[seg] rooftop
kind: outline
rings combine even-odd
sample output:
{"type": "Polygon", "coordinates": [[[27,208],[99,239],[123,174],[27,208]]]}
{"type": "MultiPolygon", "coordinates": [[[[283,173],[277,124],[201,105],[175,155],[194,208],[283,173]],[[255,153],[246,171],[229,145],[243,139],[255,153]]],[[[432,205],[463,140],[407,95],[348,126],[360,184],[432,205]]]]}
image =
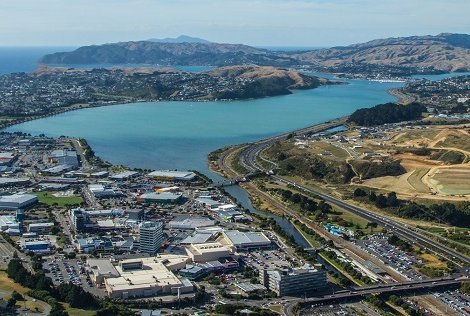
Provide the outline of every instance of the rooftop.
{"type": "Polygon", "coordinates": [[[270,243],[271,241],[261,232],[241,232],[236,230],[233,230],[229,231],[225,231],[224,234],[230,243],[231,243],[236,246],[236,245],[251,244],[259,244],[270,243]]]}
{"type": "Polygon", "coordinates": [[[162,170],[158,170],[152,172],[148,174],[149,177],[164,178],[174,179],[181,180],[192,180],[197,175],[193,172],[187,171],[178,171],[162,170]]]}

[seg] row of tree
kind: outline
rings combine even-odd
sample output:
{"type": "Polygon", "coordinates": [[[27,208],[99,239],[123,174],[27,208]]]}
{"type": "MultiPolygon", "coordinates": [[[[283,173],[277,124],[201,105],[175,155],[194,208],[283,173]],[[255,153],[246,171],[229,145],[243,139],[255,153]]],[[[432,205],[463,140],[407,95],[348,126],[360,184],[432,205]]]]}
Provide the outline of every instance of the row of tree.
{"type": "Polygon", "coordinates": [[[438,204],[426,205],[398,199],[395,192],[391,192],[386,195],[382,194],[376,194],[375,191],[366,191],[358,187],[353,193],[354,197],[363,201],[367,200],[372,203],[377,207],[404,218],[418,219],[427,221],[440,222],[460,227],[470,227],[470,202],[452,203],[446,202],[438,204]]]}

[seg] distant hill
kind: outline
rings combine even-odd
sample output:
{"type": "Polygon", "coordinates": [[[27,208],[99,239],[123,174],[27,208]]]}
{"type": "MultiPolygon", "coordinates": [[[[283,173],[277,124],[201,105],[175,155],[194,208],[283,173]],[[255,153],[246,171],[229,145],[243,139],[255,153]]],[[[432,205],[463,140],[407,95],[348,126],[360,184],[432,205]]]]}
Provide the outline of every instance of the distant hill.
{"type": "Polygon", "coordinates": [[[432,68],[444,71],[466,71],[470,70],[470,35],[466,34],[455,34],[443,33],[436,36],[416,36],[373,40],[365,43],[352,45],[343,47],[336,47],[311,51],[297,54],[291,54],[292,57],[304,63],[317,65],[325,67],[335,67],[350,64],[363,64],[417,68],[432,68]]]}
{"type": "Polygon", "coordinates": [[[134,41],[81,47],[71,52],[65,52],[50,54],[43,57],[40,62],[46,64],[64,65],[81,64],[130,64],[185,65],[204,65],[221,66],[254,64],[262,66],[286,67],[300,64],[317,66],[331,71],[359,73],[376,69],[383,73],[383,68],[392,68],[403,69],[410,73],[416,73],[423,70],[454,71],[470,71],[470,35],[464,34],[452,34],[444,33],[436,36],[417,36],[382,39],[375,40],[364,43],[341,47],[313,50],[305,52],[290,52],[272,51],[240,44],[226,44],[212,43],[205,40],[182,35],[178,38],[154,39],[147,41],[134,41]]]}
{"type": "Polygon", "coordinates": [[[211,42],[204,39],[193,37],[192,37],[185,35],[181,35],[176,38],[171,38],[155,39],[157,38],[148,39],[148,41],[162,43],[206,43],[204,44],[211,43],[211,42]]]}
{"type": "Polygon", "coordinates": [[[132,42],[125,42],[81,47],[71,52],[62,52],[45,55],[40,61],[40,63],[47,64],[64,65],[81,64],[126,64],[130,63],[141,64],[174,65],[209,65],[218,66],[248,64],[279,66],[287,66],[298,63],[293,58],[276,54],[265,49],[261,49],[239,44],[195,43],[169,43],[146,41],[134,41],[132,42]]]}

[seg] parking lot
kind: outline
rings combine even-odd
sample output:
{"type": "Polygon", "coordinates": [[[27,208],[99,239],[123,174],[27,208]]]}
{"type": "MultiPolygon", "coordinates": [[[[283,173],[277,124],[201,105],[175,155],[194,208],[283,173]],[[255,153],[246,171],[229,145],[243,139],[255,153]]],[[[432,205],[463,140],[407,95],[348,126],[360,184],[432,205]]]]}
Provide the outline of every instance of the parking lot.
{"type": "Polygon", "coordinates": [[[295,262],[296,259],[289,257],[281,248],[276,250],[265,250],[253,251],[249,253],[244,254],[243,257],[244,261],[249,265],[259,270],[263,268],[274,269],[294,267],[293,266],[292,262],[295,262]]]}
{"type": "Polygon", "coordinates": [[[421,261],[389,244],[387,236],[381,235],[374,235],[369,237],[369,239],[355,241],[357,245],[362,248],[370,254],[380,259],[383,263],[387,264],[401,274],[411,280],[420,280],[424,277],[414,269],[415,265],[420,264],[421,261]]]}
{"type": "Polygon", "coordinates": [[[434,295],[441,300],[451,308],[448,309],[451,309],[462,315],[470,315],[470,297],[462,294],[458,291],[447,291],[443,293],[435,293],[434,295]]]}
{"type": "Polygon", "coordinates": [[[44,264],[44,269],[49,272],[45,275],[51,277],[55,285],[71,283],[83,287],[84,290],[100,297],[104,297],[106,292],[102,289],[99,289],[94,286],[87,272],[83,263],[77,259],[64,260],[63,256],[54,256],[48,258],[44,264]]]}

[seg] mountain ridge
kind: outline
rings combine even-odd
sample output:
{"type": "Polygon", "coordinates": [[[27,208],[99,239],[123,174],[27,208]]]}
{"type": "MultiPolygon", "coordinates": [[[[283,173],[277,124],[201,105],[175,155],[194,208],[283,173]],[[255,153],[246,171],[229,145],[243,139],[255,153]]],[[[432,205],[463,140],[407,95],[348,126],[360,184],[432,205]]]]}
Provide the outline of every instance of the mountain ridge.
{"type": "MultiPolygon", "coordinates": [[[[201,39],[193,38],[196,42],[171,43],[146,41],[133,41],[81,47],[71,52],[61,52],[43,56],[40,62],[46,64],[127,64],[131,63],[140,64],[173,65],[200,65],[225,66],[247,64],[255,64],[263,66],[287,67],[301,65],[310,65],[333,71],[346,65],[369,65],[373,67],[400,67],[406,69],[432,69],[440,71],[470,71],[470,35],[466,34],[442,33],[437,35],[432,35],[400,37],[372,40],[364,43],[312,50],[304,52],[277,52],[241,44],[203,43],[196,41],[201,39]]],[[[185,40],[187,36],[181,36],[173,40],[185,40]]]]}

